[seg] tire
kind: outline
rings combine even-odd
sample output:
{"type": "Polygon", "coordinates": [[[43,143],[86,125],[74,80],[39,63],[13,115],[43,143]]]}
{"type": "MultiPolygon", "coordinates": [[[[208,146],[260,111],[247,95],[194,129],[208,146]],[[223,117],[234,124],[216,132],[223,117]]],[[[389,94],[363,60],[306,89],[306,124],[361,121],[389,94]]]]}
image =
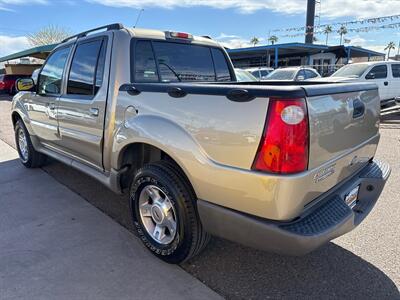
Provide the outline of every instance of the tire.
{"type": "Polygon", "coordinates": [[[46,156],[36,151],[33,146],[31,140],[30,136],[22,120],[17,120],[14,130],[15,132],[15,140],[20,160],[25,167],[30,168],[36,168],[40,167],[44,164],[46,160],[46,156]],[[23,139],[20,135],[24,135],[25,139],[24,143],[23,139]]]}
{"type": "Polygon", "coordinates": [[[168,263],[175,264],[183,263],[201,252],[207,244],[210,238],[209,234],[203,230],[198,214],[196,204],[196,197],[190,184],[184,174],[172,163],[164,161],[160,161],[145,166],[138,171],[133,179],[130,191],[130,206],[133,222],[138,235],[146,247],[157,257],[168,263]],[[171,220],[175,222],[175,226],[164,226],[165,223],[169,225],[171,220]],[[161,230],[157,230],[157,225],[165,229],[161,230]],[[159,201],[164,205],[159,209],[159,201]],[[162,217],[160,217],[160,211],[164,212],[162,217]]]}

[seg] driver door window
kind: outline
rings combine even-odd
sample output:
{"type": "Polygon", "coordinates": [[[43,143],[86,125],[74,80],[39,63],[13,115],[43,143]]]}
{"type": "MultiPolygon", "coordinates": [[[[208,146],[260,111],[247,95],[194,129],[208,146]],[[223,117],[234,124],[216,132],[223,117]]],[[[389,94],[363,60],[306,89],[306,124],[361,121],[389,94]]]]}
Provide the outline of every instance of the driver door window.
{"type": "Polygon", "coordinates": [[[371,78],[373,77],[375,79],[383,79],[387,78],[387,66],[385,65],[380,65],[373,67],[370,71],[366,76],[366,79],[372,75],[373,75],[371,78]]]}
{"type": "Polygon", "coordinates": [[[300,81],[306,80],[305,79],[306,77],[304,69],[300,69],[302,70],[299,70],[295,78],[295,80],[300,81]]]}
{"type": "Polygon", "coordinates": [[[61,87],[62,77],[65,65],[70,51],[70,46],[62,49],[58,50],[51,55],[44,66],[39,76],[38,85],[38,94],[43,95],[51,94],[54,95],[59,95],[61,92],[61,87]]]}

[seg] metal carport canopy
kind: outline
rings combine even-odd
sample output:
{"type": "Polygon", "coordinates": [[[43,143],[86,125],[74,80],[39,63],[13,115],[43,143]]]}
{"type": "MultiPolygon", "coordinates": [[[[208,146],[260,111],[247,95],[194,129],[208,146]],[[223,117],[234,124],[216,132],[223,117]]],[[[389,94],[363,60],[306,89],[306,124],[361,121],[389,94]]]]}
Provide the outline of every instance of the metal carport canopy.
{"type": "Polygon", "coordinates": [[[228,53],[236,58],[240,58],[242,54],[247,57],[254,55],[254,56],[263,55],[269,50],[272,54],[276,50],[278,50],[279,55],[287,56],[305,54],[314,54],[318,53],[323,52],[329,49],[329,47],[324,45],[320,45],[299,43],[286,43],[282,44],[279,44],[263,46],[250,47],[246,48],[232,49],[227,49],[228,53]]]}
{"type": "Polygon", "coordinates": [[[0,57],[0,62],[3,62],[20,58],[27,57],[33,57],[41,59],[46,59],[49,54],[58,44],[51,44],[49,45],[39,46],[19,52],[2,57],[0,57]]]}

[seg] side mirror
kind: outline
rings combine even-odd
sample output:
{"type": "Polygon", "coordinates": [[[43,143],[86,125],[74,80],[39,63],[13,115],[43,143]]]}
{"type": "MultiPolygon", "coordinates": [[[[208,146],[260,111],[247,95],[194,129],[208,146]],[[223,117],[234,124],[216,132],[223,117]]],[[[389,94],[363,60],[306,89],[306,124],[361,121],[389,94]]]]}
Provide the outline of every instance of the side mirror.
{"type": "Polygon", "coordinates": [[[298,75],[296,79],[297,81],[301,81],[305,80],[305,77],[303,75],[299,75],[299,77],[298,75]]]}
{"type": "Polygon", "coordinates": [[[23,91],[33,91],[35,84],[32,78],[21,78],[17,80],[15,84],[16,88],[16,89],[18,92],[23,91]]]}
{"type": "Polygon", "coordinates": [[[375,79],[375,73],[370,73],[366,75],[365,78],[365,79],[370,80],[371,79],[375,79]]]}

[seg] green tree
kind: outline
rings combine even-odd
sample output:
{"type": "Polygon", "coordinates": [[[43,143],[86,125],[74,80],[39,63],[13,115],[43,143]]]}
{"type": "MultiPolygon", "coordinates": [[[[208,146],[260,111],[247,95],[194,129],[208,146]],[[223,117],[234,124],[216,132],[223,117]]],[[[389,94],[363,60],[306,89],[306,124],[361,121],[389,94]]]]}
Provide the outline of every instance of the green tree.
{"type": "Polygon", "coordinates": [[[27,35],[28,42],[29,42],[31,46],[39,46],[59,43],[66,38],[72,35],[72,33],[68,30],[64,28],[54,25],[51,25],[44,27],[36,32],[31,34],[27,35]]]}
{"type": "Polygon", "coordinates": [[[269,37],[268,40],[273,46],[277,41],[278,43],[278,37],[274,35],[273,35],[269,37]]]}
{"type": "Polygon", "coordinates": [[[259,43],[259,39],[257,37],[253,37],[250,41],[251,45],[252,43],[254,47],[255,46],[259,43]]]}
{"type": "Polygon", "coordinates": [[[383,49],[388,51],[387,60],[389,60],[391,50],[395,50],[396,46],[394,42],[392,41],[384,48],[386,49],[383,49]]]}
{"type": "Polygon", "coordinates": [[[343,36],[347,34],[348,32],[347,28],[345,27],[347,26],[342,25],[337,32],[340,34],[340,45],[342,45],[343,41],[343,36]]]}
{"type": "Polygon", "coordinates": [[[323,32],[326,36],[326,45],[328,45],[328,39],[330,32],[331,34],[333,30],[331,25],[326,25],[323,31],[323,32]]]}

